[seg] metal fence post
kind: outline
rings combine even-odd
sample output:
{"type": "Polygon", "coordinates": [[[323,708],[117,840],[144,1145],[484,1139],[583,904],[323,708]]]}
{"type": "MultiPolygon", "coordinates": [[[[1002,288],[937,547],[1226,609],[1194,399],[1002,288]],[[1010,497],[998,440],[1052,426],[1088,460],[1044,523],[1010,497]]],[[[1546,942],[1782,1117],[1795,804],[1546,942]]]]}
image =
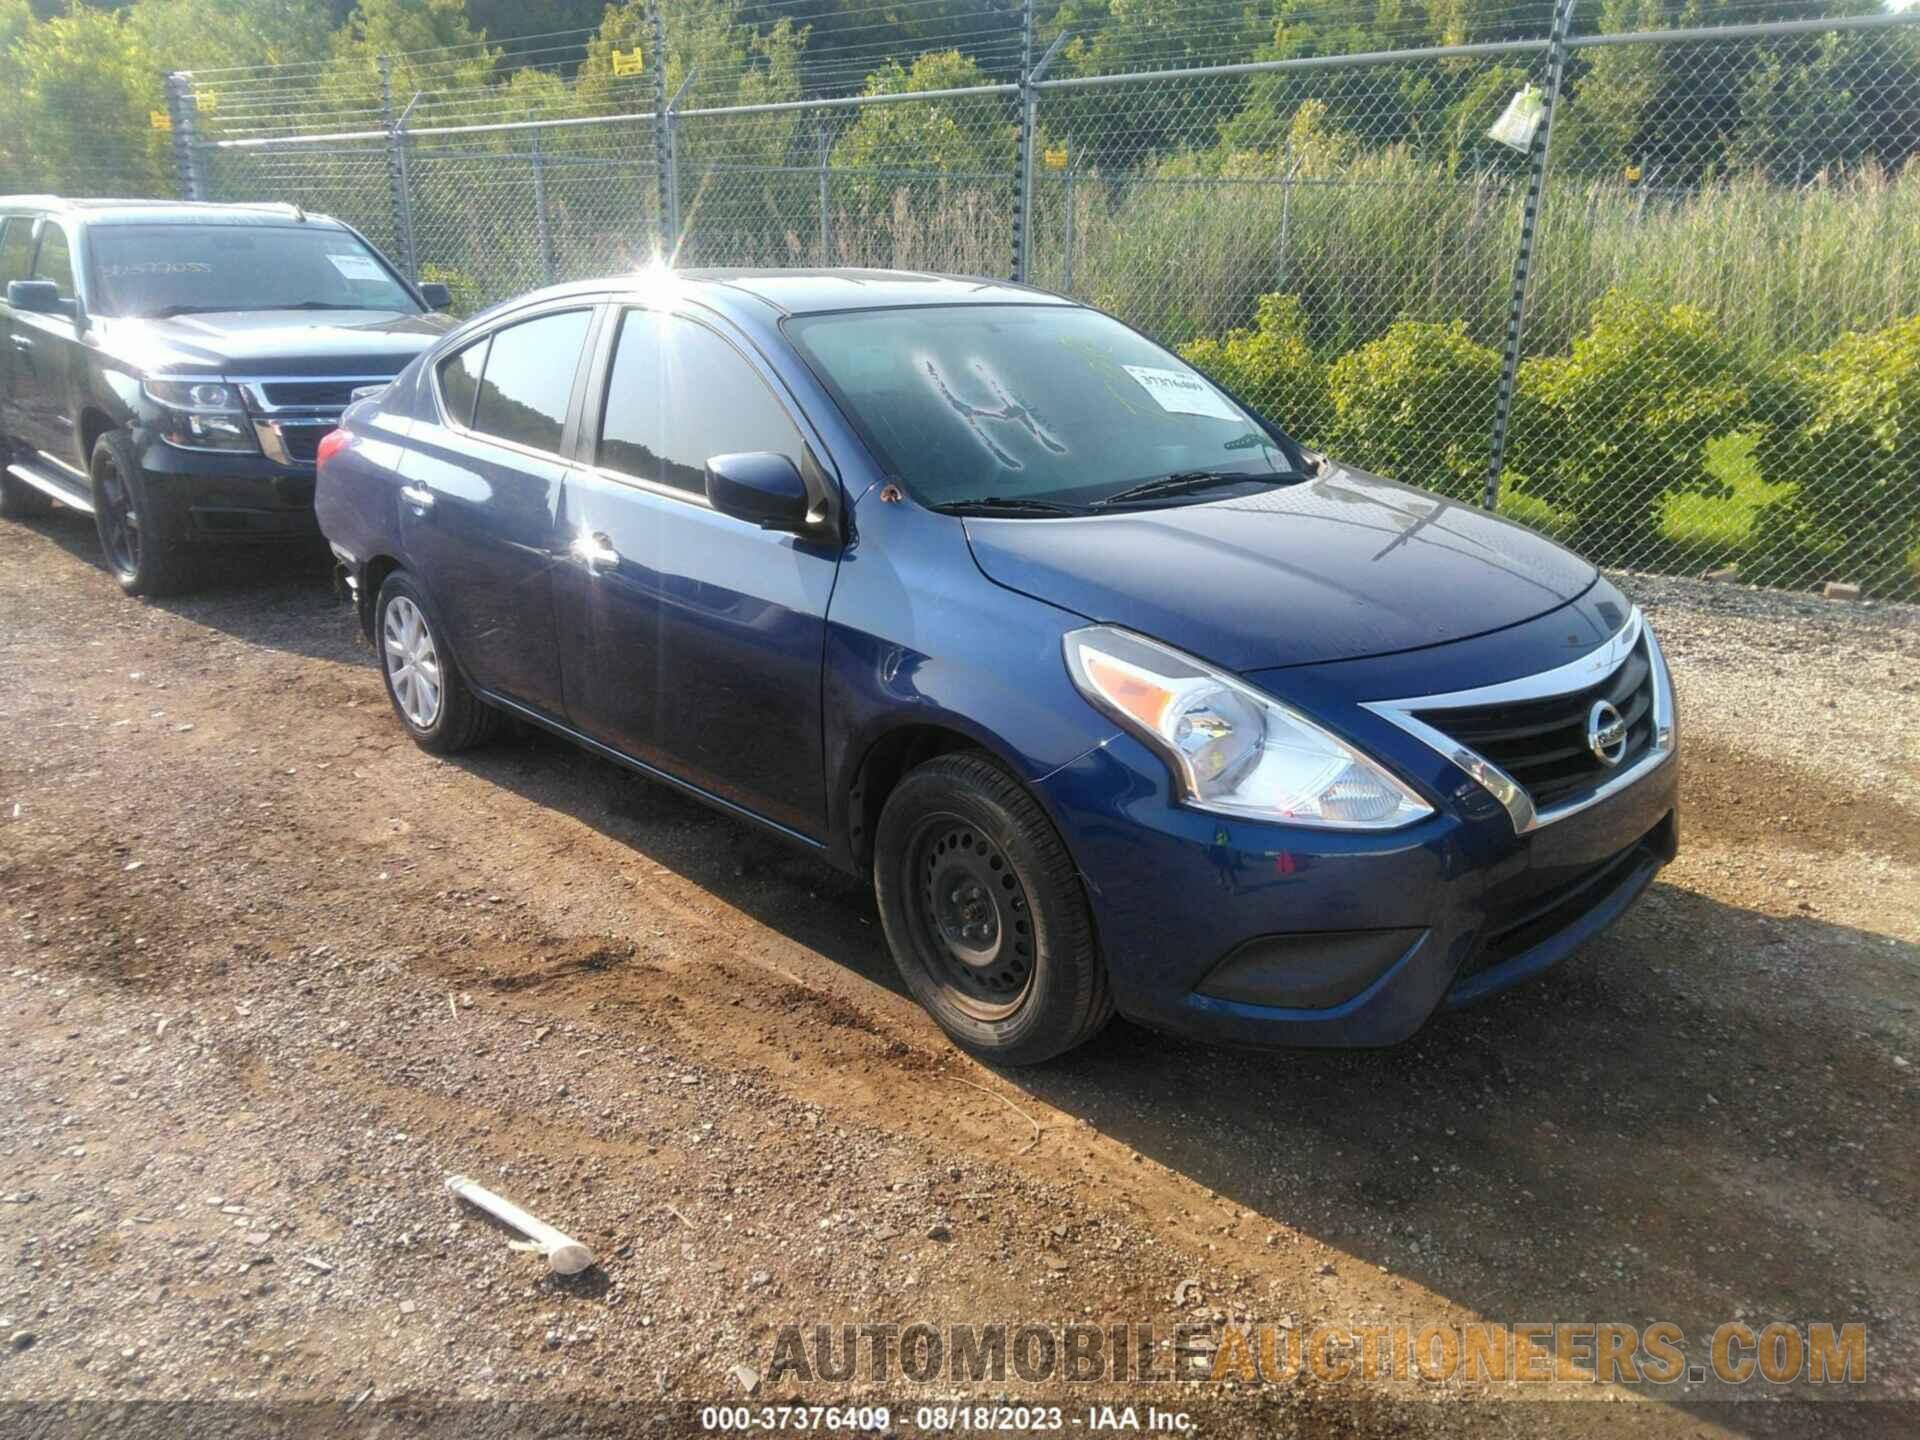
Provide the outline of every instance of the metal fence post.
{"type": "Polygon", "coordinates": [[[1015,189],[1012,220],[1013,264],[1012,279],[1019,284],[1026,281],[1030,249],[1028,228],[1032,194],[1033,145],[1036,111],[1031,85],[1033,62],[1033,0],[1023,0],[1017,135],[1015,189]]]}
{"type": "Polygon", "coordinates": [[[818,132],[818,173],[821,264],[832,265],[832,231],[830,215],[830,147],[827,120],[822,116],[818,132]]]}
{"type": "Polygon", "coordinates": [[[197,127],[197,103],[193,94],[191,72],[175,71],[167,75],[165,85],[167,106],[177,185],[183,198],[197,201],[207,199],[197,127]]]}
{"type": "Polygon", "coordinates": [[[533,191],[538,249],[545,283],[551,285],[556,281],[556,266],[548,210],[540,128],[530,130],[533,191]]]}
{"type": "Polygon", "coordinates": [[[1282,210],[1278,244],[1278,258],[1275,287],[1278,293],[1287,293],[1287,279],[1290,266],[1290,241],[1291,207],[1295,178],[1302,161],[1293,159],[1291,140],[1286,147],[1287,168],[1282,184],[1282,210]]]}
{"type": "Polygon", "coordinates": [[[671,264],[678,244],[677,195],[677,178],[674,167],[675,129],[666,91],[667,47],[662,9],[657,5],[649,12],[652,40],[652,67],[654,102],[654,132],[657,179],[657,254],[671,264]]]}
{"type": "Polygon", "coordinates": [[[1063,193],[1065,212],[1064,222],[1062,275],[1060,283],[1061,292],[1068,294],[1072,292],[1076,220],[1075,175],[1078,157],[1074,147],[1073,137],[1069,135],[1066,140],[1067,161],[1063,181],[1063,193]]]}
{"type": "Polygon", "coordinates": [[[1507,329],[1495,406],[1488,471],[1483,496],[1483,508],[1491,510],[1497,506],[1521,346],[1531,258],[1550,155],[1553,116],[1565,69],[1568,35],[1573,19],[1575,0],[1558,0],[1549,37],[1542,117],[1529,152],[1528,182],[1522,210],[1520,234],[1514,262],[1507,329]]]}
{"type": "Polygon", "coordinates": [[[420,97],[417,93],[400,116],[394,115],[390,57],[384,54],[377,57],[381,86],[382,120],[387,133],[387,155],[395,240],[407,276],[417,282],[419,273],[413,226],[411,189],[405,129],[408,116],[420,97]]]}
{"type": "Polygon", "coordinates": [[[1034,150],[1036,142],[1038,93],[1034,86],[1043,76],[1068,37],[1065,31],[1057,35],[1037,64],[1032,63],[1032,0],[1025,0],[1023,7],[1023,54],[1019,97],[1020,111],[1017,162],[1017,183],[1014,216],[1015,265],[1013,279],[1019,283],[1027,283],[1030,270],[1033,215],[1034,150]]]}

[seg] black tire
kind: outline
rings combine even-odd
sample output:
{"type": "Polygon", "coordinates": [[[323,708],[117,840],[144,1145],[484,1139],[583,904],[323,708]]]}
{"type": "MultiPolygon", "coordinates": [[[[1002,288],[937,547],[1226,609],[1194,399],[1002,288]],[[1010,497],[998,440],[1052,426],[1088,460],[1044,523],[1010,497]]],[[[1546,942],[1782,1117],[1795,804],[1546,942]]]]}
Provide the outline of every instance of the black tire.
{"type": "Polygon", "coordinates": [[[375,601],[373,641],[386,689],[395,712],[417,745],[433,754],[450,755],[484,743],[496,733],[500,714],[477,698],[466,683],[446,641],[444,628],[426,595],[404,571],[395,571],[386,578],[375,601]],[[409,641],[412,621],[425,633],[426,652],[409,641]],[[438,680],[433,706],[427,707],[422,681],[429,687],[438,680]],[[431,671],[420,664],[430,655],[431,671]]]}
{"type": "Polygon", "coordinates": [[[44,514],[50,509],[50,500],[44,493],[6,473],[6,467],[11,461],[13,450],[8,441],[0,437],[0,519],[21,519],[44,514]]]}
{"type": "Polygon", "coordinates": [[[150,597],[177,594],[193,588],[200,575],[184,533],[184,516],[155,500],[124,431],[110,431],[96,441],[89,461],[95,524],[106,566],[128,595],[150,597]]]}
{"type": "Polygon", "coordinates": [[[916,998],[959,1046],[983,1060],[1002,1065],[1032,1065],[1055,1057],[1091,1039],[1112,1016],[1111,990],[1076,867],[1045,812],[1027,791],[990,758],[972,750],[940,756],[910,771],[889,795],[876,829],[874,876],[883,929],[900,971],[916,998]]]}

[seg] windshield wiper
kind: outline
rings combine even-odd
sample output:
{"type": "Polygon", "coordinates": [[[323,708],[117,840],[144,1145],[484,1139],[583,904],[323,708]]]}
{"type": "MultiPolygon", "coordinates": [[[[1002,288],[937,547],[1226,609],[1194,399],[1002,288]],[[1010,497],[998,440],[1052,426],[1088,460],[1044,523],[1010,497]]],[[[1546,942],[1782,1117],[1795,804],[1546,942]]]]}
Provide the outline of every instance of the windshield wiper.
{"type": "Polygon", "coordinates": [[[301,302],[286,304],[278,304],[260,307],[264,309],[293,310],[362,310],[370,307],[354,304],[342,304],[313,300],[306,300],[301,302]]]}
{"type": "Polygon", "coordinates": [[[1127,503],[1195,492],[1204,489],[1238,483],[1271,484],[1299,483],[1309,477],[1297,472],[1254,473],[1202,470],[1176,472],[1131,486],[1093,503],[1094,508],[1104,508],[1127,503]]]}
{"type": "Polygon", "coordinates": [[[190,314],[221,313],[230,310],[232,306],[216,305],[175,304],[147,312],[140,312],[133,318],[154,319],[165,319],[190,314]]]}
{"type": "Polygon", "coordinates": [[[958,500],[930,506],[935,512],[952,515],[1031,514],[1077,515],[1086,513],[1084,508],[1034,499],[989,496],[958,500]]]}

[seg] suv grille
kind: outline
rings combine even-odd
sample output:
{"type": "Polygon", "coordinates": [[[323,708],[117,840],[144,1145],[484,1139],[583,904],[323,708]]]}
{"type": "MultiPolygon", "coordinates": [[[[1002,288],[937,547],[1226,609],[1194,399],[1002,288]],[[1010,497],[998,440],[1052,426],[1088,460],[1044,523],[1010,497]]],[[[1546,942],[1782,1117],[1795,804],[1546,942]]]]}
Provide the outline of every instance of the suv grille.
{"type": "Polygon", "coordinates": [[[342,380],[292,381],[263,382],[260,387],[266,402],[276,408],[316,406],[343,408],[348,404],[352,390],[366,384],[379,382],[356,379],[342,380]]]}
{"type": "Polygon", "coordinates": [[[1648,752],[1654,737],[1654,677],[1644,634],[1613,674],[1588,688],[1548,698],[1474,708],[1433,709],[1413,712],[1420,721],[1451,737],[1499,767],[1528,791],[1538,811],[1600,784],[1610,776],[1628,768],[1648,752]],[[1605,766],[1588,745],[1587,720],[1593,705],[1602,699],[1611,702],[1627,724],[1627,740],[1624,754],[1616,766],[1605,766]]]}

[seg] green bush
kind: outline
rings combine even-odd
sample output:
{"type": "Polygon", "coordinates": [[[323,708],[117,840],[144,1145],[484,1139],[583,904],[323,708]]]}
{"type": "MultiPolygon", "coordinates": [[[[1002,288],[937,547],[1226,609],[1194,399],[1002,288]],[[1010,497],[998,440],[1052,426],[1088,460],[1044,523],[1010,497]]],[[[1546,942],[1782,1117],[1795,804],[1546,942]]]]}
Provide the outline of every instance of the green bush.
{"type": "Polygon", "coordinates": [[[1181,356],[1247,401],[1299,439],[1316,446],[1326,443],[1331,415],[1327,368],[1314,354],[1306,339],[1305,318],[1299,299],[1294,295],[1266,294],[1259,299],[1255,327],[1233,330],[1221,339],[1201,338],[1181,348],[1181,356]]]}
{"type": "Polygon", "coordinates": [[[1433,489],[1457,499],[1478,499],[1485,478],[1500,360],[1495,351],[1470,340],[1461,321],[1450,325],[1400,320],[1381,337],[1341,357],[1331,367],[1328,384],[1334,415],[1328,446],[1340,458],[1398,480],[1433,489]]]}
{"type": "Polygon", "coordinates": [[[1573,512],[1559,509],[1537,496],[1526,493],[1516,487],[1523,482],[1508,476],[1497,503],[1497,514],[1525,525],[1557,541],[1570,544],[1577,538],[1581,518],[1573,512]]]}
{"type": "Polygon", "coordinates": [[[1911,593],[1920,579],[1920,395],[1920,314],[1873,332],[1847,334],[1821,353],[1789,361],[1785,367],[1801,417],[1797,425],[1776,428],[1760,450],[1761,466],[1771,479],[1795,483],[1790,502],[1766,513],[1760,528],[1763,545],[1788,552],[1810,551],[1837,578],[1857,581],[1877,593],[1911,593]]]}
{"type": "Polygon", "coordinates": [[[1707,442],[1749,425],[1769,411],[1769,388],[1722,337],[1706,313],[1687,305],[1664,306],[1640,296],[1610,290],[1594,307],[1588,330],[1574,339],[1571,356],[1535,358],[1522,365],[1511,456],[1514,467],[1531,478],[1531,490],[1555,507],[1581,516],[1578,542],[1596,561],[1642,565],[1663,564],[1658,526],[1668,492],[1728,493],[1705,466],[1707,442]]]}

